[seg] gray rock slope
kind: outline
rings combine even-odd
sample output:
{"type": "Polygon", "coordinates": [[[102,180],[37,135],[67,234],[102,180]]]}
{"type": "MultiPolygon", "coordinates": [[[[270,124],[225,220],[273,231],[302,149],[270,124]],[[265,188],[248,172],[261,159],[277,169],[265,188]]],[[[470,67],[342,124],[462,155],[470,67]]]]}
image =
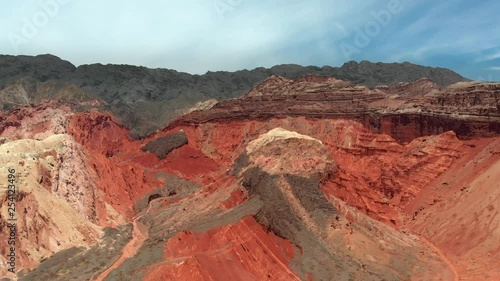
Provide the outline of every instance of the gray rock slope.
{"type": "Polygon", "coordinates": [[[167,69],[155,69],[126,65],[111,65],[93,64],[76,67],[69,62],[52,55],[26,56],[14,56],[0,55],[0,104],[5,110],[23,103],[35,103],[45,99],[57,99],[71,101],[78,101],[96,99],[103,101],[105,109],[115,114],[124,125],[131,129],[131,136],[139,138],[149,134],[162,127],[185,110],[198,102],[210,99],[222,100],[241,96],[256,84],[272,75],[278,75],[291,79],[307,75],[316,75],[332,77],[371,87],[382,84],[388,84],[396,82],[411,82],[426,76],[439,85],[446,86],[467,79],[448,69],[426,67],[409,63],[374,63],[363,61],[359,63],[352,61],[346,63],[340,67],[322,66],[324,67],[309,66],[305,67],[291,64],[275,66],[269,69],[261,68],[231,72],[220,71],[207,73],[203,75],[194,75],[167,69]]]}

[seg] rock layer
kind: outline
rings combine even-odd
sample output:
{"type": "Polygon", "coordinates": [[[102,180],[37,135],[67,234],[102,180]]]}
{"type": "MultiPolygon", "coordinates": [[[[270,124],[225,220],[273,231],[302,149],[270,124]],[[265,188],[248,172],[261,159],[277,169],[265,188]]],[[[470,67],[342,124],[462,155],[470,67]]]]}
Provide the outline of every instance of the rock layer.
{"type": "MultiPolygon", "coordinates": [[[[378,228],[377,223],[372,224],[368,218],[362,216],[350,221],[327,198],[320,187],[322,183],[334,177],[334,164],[322,142],[303,135],[278,129],[273,129],[249,144],[246,151],[237,160],[235,172],[242,177],[242,184],[251,197],[259,197],[263,202],[262,207],[255,216],[257,220],[279,236],[289,240],[300,249],[301,254],[293,260],[292,268],[302,280],[309,278],[316,280],[380,280],[384,279],[397,280],[411,278],[420,278],[434,274],[436,279],[446,277],[449,273],[444,264],[425,261],[420,259],[414,252],[427,251],[415,240],[399,234],[389,238],[389,232],[382,227],[370,236],[364,234],[370,231],[368,225],[378,228]],[[385,237],[385,241],[389,241],[398,254],[394,255],[391,251],[382,247],[376,250],[370,247],[377,247],[379,235],[385,237]],[[357,252],[356,246],[362,244],[369,245],[362,254],[357,252]],[[416,263],[421,270],[417,272],[410,270],[416,263]],[[390,256],[399,262],[382,259],[390,256]],[[380,262],[373,262],[372,256],[377,256],[380,262]],[[435,268],[441,268],[443,272],[437,273],[435,268]]],[[[436,254],[429,254],[428,258],[437,259],[436,254]]]]}
{"type": "Polygon", "coordinates": [[[2,157],[7,165],[29,165],[35,172],[21,174],[19,178],[25,180],[17,214],[23,229],[19,236],[22,255],[20,267],[35,270],[21,273],[27,280],[38,274],[59,280],[73,276],[74,270],[80,270],[85,279],[126,280],[157,280],[163,278],[185,280],[219,279],[246,280],[410,280],[498,280],[496,189],[498,162],[498,115],[495,111],[498,94],[497,84],[473,83],[454,85],[444,89],[425,80],[372,89],[329,78],[309,76],[292,81],[279,77],[272,77],[242,98],[199,107],[161,131],[143,140],[131,140],[126,128],[116,122],[113,116],[93,110],[73,112],[77,106],[54,101],[22,107],[0,115],[2,157]],[[140,147],[182,130],[188,142],[160,158],[140,147]],[[81,266],[96,255],[103,255],[107,261],[91,262],[92,269],[81,266]],[[70,220],[58,217],[57,209],[65,210],[70,220]],[[57,252],[39,265],[42,253],[47,256],[57,252]],[[3,157],[12,152],[16,157],[3,157]]]}
{"type": "Polygon", "coordinates": [[[400,142],[408,142],[418,137],[441,133],[452,130],[461,138],[466,138],[492,136],[500,133],[500,83],[482,83],[472,82],[456,84],[442,89],[424,79],[410,84],[389,86],[372,89],[361,86],[355,86],[335,79],[310,76],[295,80],[289,80],[279,77],[272,77],[255,87],[245,97],[220,102],[208,110],[194,111],[175,120],[169,127],[175,127],[183,124],[200,123],[227,120],[241,120],[252,119],[267,120],[271,118],[289,116],[303,116],[315,119],[328,118],[339,118],[356,120],[376,132],[389,134],[400,142]]]}
{"type": "Polygon", "coordinates": [[[168,122],[199,102],[204,102],[212,99],[221,100],[239,97],[261,81],[273,75],[279,75],[293,80],[306,75],[314,75],[330,77],[369,86],[399,82],[411,82],[426,76],[439,85],[446,85],[469,80],[448,69],[427,67],[406,63],[372,63],[365,61],[359,63],[352,61],[340,67],[325,66],[320,68],[312,66],[304,67],[297,65],[280,65],[267,69],[261,67],[256,69],[231,72],[220,71],[214,72],[210,71],[203,75],[193,75],[166,69],[152,69],[127,65],[110,65],[94,64],[75,67],[70,63],[52,55],[28,56],[0,56],[0,108],[9,109],[24,104],[37,103],[44,99],[77,102],[87,102],[82,108],[94,107],[111,112],[127,127],[131,130],[131,136],[138,138],[147,136],[164,127],[168,122]]]}
{"type": "Polygon", "coordinates": [[[465,156],[456,162],[449,170],[445,172],[423,190],[416,199],[404,209],[409,217],[406,227],[418,233],[436,245],[456,267],[461,280],[500,280],[500,253],[499,249],[500,241],[500,214],[499,210],[500,194],[500,140],[497,138],[471,141],[464,148],[465,156]]]}

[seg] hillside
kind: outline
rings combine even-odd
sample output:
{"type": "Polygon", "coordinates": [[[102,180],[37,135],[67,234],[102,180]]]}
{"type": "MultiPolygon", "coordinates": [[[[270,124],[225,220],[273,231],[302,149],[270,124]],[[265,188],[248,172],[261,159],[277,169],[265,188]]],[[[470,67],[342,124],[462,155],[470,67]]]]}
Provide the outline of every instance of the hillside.
{"type": "MultiPolygon", "coordinates": [[[[19,190],[16,213],[18,220],[17,248],[19,254],[17,275],[1,272],[0,278],[7,277],[16,280],[305,280],[436,280],[495,281],[500,279],[499,233],[500,93],[500,83],[465,82],[442,87],[427,79],[368,88],[337,79],[309,75],[294,80],[274,75],[252,88],[242,97],[199,107],[175,119],[170,125],[143,139],[131,139],[127,128],[119,124],[113,115],[95,109],[83,110],[87,102],[45,101],[0,113],[0,160],[3,166],[15,168],[19,190]]],[[[6,226],[7,209],[2,209],[0,225],[6,226]]],[[[5,253],[1,253],[0,264],[6,265],[5,253]]],[[[7,192],[2,192],[0,201],[5,202],[7,192]]],[[[0,239],[6,241],[6,232],[0,232],[0,239]]],[[[5,172],[0,180],[6,182],[5,172]]]]}
{"type": "Polygon", "coordinates": [[[37,103],[44,99],[76,102],[89,101],[84,108],[95,107],[112,113],[119,118],[120,122],[130,129],[132,137],[139,138],[148,135],[165,126],[168,122],[199,102],[211,99],[222,100],[240,97],[254,86],[272,75],[278,75],[292,80],[306,75],[316,75],[335,78],[370,87],[399,82],[412,82],[424,77],[441,86],[447,86],[467,79],[448,69],[427,67],[406,63],[374,63],[363,61],[359,63],[352,61],[338,67],[323,66],[323,67],[291,65],[279,65],[268,69],[262,68],[232,72],[208,72],[203,75],[193,75],[166,69],[155,69],[126,65],[109,65],[95,64],[76,67],[70,63],[52,55],[33,56],[0,56],[0,103],[5,110],[22,104],[37,103]]]}

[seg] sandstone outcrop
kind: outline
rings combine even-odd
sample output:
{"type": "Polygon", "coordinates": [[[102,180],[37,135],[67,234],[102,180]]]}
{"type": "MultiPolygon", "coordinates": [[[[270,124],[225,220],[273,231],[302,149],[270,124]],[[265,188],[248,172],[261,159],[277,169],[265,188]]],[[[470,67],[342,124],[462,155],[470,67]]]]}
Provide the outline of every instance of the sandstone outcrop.
{"type": "MultiPolygon", "coordinates": [[[[49,101],[20,107],[0,114],[0,160],[3,166],[15,165],[19,173],[20,198],[18,204],[20,265],[20,281],[36,277],[67,281],[79,273],[87,280],[206,280],[382,280],[498,280],[498,272],[498,166],[500,154],[498,150],[498,83],[467,82],[443,88],[426,79],[370,88],[331,78],[310,76],[294,80],[273,76],[241,98],[201,106],[144,140],[131,140],[128,128],[119,124],[112,115],[94,110],[81,110],[80,104],[49,101]],[[182,145],[170,145],[172,138],[182,145]],[[154,143],[157,149],[144,149],[154,143]]],[[[1,222],[3,227],[6,214],[2,208],[1,222]]]]}
{"type": "Polygon", "coordinates": [[[438,247],[456,268],[457,273],[461,280],[498,280],[500,276],[500,252],[498,248],[500,237],[499,229],[500,225],[500,183],[500,138],[468,141],[463,149],[464,156],[458,160],[448,169],[423,189],[416,199],[404,209],[408,216],[406,227],[426,238],[438,247]]]}
{"type": "MultiPolygon", "coordinates": [[[[41,141],[29,139],[24,139],[8,142],[0,146],[0,159],[2,167],[10,167],[15,169],[17,178],[16,183],[18,197],[16,205],[17,230],[18,268],[31,268],[54,253],[73,247],[92,245],[101,237],[103,226],[114,226],[125,223],[124,219],[111,205],[107,204],[102,193],[96,190],[92,171],[84,160],[82,147],[68,135],[61,134],[51,136],[41,141]]],[[[6,227],[7,209],[2,207],[1,226],[6,227]]],[[[4,258],[4,251],[0,259],[3,268],[7,268],[4,258]]],[[[2,231],[0,238],[7,241],[7,233],[2,231]]],[[[1,199],[5,204],[7,192],[2,192],[1,199]]],[[[7,182],[5,174],[0,177],[3,182],[7,182]]]]}
{"type": "Polygon", "coordinates": [[[465,82],[442,88],[425,79],[412,83],[392,85],[373,89],[354,85],[334,79],[310,76],[295,80],[291,80],[274,76],[255,87],[246,95],[239,99],[221,101],[208,110],[195,111],[181,117],[171,123],[170,127],[193,123],[200,123],[225,120],[239,120],[254,119],[265,120],[287,116],[305,116],[313,119],[330,118],[352,119],[361,123],[375,132],[388,134],[401,142],[408,142],[418,137],[437,134],[452,130],[461,138],[494,136],[500,133],[500,83],[465,82]]]}
{"type": "MultiPolygon", "coordinates": [[[[116,143],[126,141],[127,131],[112,121],[109,116],[94,113],[91,129],[80,116],[72,111],[71,104],[50,101],[35,105],[21,107],[1,116],[0,130],[4,140],[0,148],[2,167],[13,167],[17,172],[17,179],[16,183],[18,195],[16,213],[18,229],[16,247],[18,252],[17,269],[31,269],[55,253],[79,247],[90,246],[101,240],[104,227],[115,227],[127,223],[127,216],[132,214],[129,206],[121,206],[124,200],[112,200],[117,197],[105,186],[106,182],[115,187],[122,198],[123,186],[132,186],[137,175],[130,170],[134,165],[119,167],[109,161],[110,155],[123,149],[116,143]],[[77,134],[77,127],[84,130],[85,134],[77,134]],[[120,129],[125,130],[123,136],[116,136],[120,129]],[[101,163],[107,161],[108,169],[104,169],[101,163]],[[80,122],[75,126],[74,120],[80,122]],[[94,161],[101,158],[100,162],[94,161]]],[[[2,226],[6,225],[6,209],[2,208],[1,222],[2,226]]],[[[2,192],[0,199],[5,203],[7,192],[2,192]]],[[[1,255],[0,261],[5,269],[5,255],[1,255]]],[[[6,172],[0,176],[6,183],[6,172]]],[[[6,240],[6,233],[2,232],[0,236],[6,240]]]]}
{"type": "MultiPolygon", "coordinates": [[[[408,278],[422,278],[431,274],[436,274],[434,266],[444,270],[438,274],[443,278],[449,274],[445,264],[431,263],[420,259],[414,252],[427,251],[417,240],[398,234],[390,238],[390,234],[382,224],[376,223],[361,215],[355,220],[349,220],[327,197],[321,188],[322,183],[331,180],[335,177],[335,164],[328,152],[326,147],[321,141],[307,136],[277,128],[266,133],[248,144],[246,149],[235,163],[235,172],[242,177],[242,184],[251,198],[256,196],[262,200],[262,206],[255,216],[257,220],[279,236],[291,241],[302,252],[294,260],[291,267],[303,281],[308,278],[315,280],[372,280],[389,279],[400,280],[408,278]],[[390,256],[397,258],[389,250],[382,247],[377,249],[379,235],[386,237],[384,241],[389,241],[394,249],[398,249],[397,264],[392,261],[375,263],[370,257],[376,256],[380,261],[390,256]],[[365,235],[372,226],[379,229],[372,236],[365,235]],[[363,253],[358,252],[357,246],[363,244],[368,246],[363,253]],[[411,266],[419,263],[420,272],[412,271],[411,266]],[[361,264],[366,272],[358,270],[361,264]],[[397,268],[396,272],[391,270],[397,268]]],[[[437,255],[428,253],[433,260],[437,255]]]]}

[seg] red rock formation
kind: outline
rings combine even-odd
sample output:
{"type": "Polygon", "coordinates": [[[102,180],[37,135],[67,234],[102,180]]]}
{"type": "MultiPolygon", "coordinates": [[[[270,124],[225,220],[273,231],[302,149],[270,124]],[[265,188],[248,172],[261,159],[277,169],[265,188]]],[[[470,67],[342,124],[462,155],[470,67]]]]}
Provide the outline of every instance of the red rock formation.
{"type": "Polygon", "coordinates": [[[251,217],[246,217],[237,223],[213,229],[203,233],[181,232],[167,242],[164,252],[165,258],[161,265],[157,265],[148,271],[144,280],[154,281],[159,280],[275,280],[300,280],[289,267],[294,255],[293,246],[287,241],[268,232],[251,217]]]}
{"type": "Polygon", "coordinates": [[[131,140],[127,131],[108,114],[94,111],[74,113],[68,104],[49,102],[23,107],[0,115],[0,157],[17,150],[16,157],[3,157],[2,165],[27,165],[33,172],[21,169],[24,180],[18,215],[21,219],[19,237],[21,256],[19,268],[31,268],[53,253],[75,246],[89,246],[99,241],[102,228],[133,221],[148,228],[149,240],[139,239],[147,230],[133,230],[135,244],[130,259],[120,259],[107,274],[141,274],[145,280],[269,280],[320,279],[325,276],[324,265],[345,265],[344,272],[354,278],[417,278],[427,280],[498,280],[498,201],[499,139],[478,138],[500,134],[499,85],[494,83],[462,83],[443,89],[426,80],[371,89],[328,78],[309,76],[295,81],[273,76],[241,98],[219,102],[181,117],[164,130],[144,140],[131,140]],[[162,159],[140,149],[146,143],[179,130],[186,132],[188,144],[175,149],[162,159]],[[144,258],[151,249],[162,250],[159,258],[138,269],[144,258]],[[67,218],[52,216],[51,204],[64,211],[67,218]],[[277,127],[300,134],[289,133],[275,133],[277,127]],[[310,206],[319,199],[315,213],[310,206]],[[70,229],[63,233],[61,222],[70,229]]]}
{"type": "Polygon", "coordinates": [[[405,226],[426,238],[438,247],[456,268],[461,280],[500,280],[500,250],[499,246],[500,236],[498,231],[500,226],[500,184],[500,138],[468,141],[462,148],[463,157],[458,160],[445,172],[429,184],[405,209],[406,214],[410,217],[405,226]]]}
{"type": "Polygon", "coordinates": [[[454,159],[459,158],[462,145],[453,132],[449,132],[440,136],[422,137],[406,145],[399,144],[389,136],[376,134],[366,129],[359,123],[348,120],[310,120],[301,117],[295,118],[290,117],[282,119],[272,119],[268,121],[226,122],[222,124],[207,123],[191,127],[183,126],[194,146],[217,162],[224,166],[230,165],[244,149],[246,143],[272,128],[280,127],[316,138],[324,142],[338,166],[338,173],[334,181],[325,183],[325,191],[340,198],[377,218],[387,222],[402,220],[396,210],[406,205],[424,186],[450,166],[454,159]]]}
{"type": "MultiPolygon", "coordinates": [[[[279,126],[318,138],[330,149],[330,153],[338,165],[339,170],[334,180],[325,182],[323,187],[324,192],[342,200],[375,218],[400,228],[407,215],[400,210],[406,206],[413,204],[421,191],[443,173],[449,170],[452,165],[464,157],[464,144],[456,138],[455,133],[449,132],[436,136],[418,138],[407,144],[401,145],[387,135],[377,135],[366,129],[360,123],[344,120],[329,121],[311,120],[301,117],[300,118],[271,119],[267,121],[236,121],[220,123],[212,122],[182,127],[195,141],[197,147],[221,163],[231,162],[244,148],[240,145],[234,147],[234,143],[247,143],[264,131],[279,126]]],[[[496,276],[492,267],[485,266],[491,262],[485,261],[475,262],[477,268],[483,269],[483,275],[493,280],[496,276]]],[[[454,259],[450,259],[452,268],[461,266],[454,259]]],[[[475,276],[458,269],[459,276],[475,276]]],[[[421,242],[432,248],[434,244],[427,244],[424,237],[421,242]]],[[[485,193],[476,193],[477,198],[481,198],[485,193]]],[[[448,263],[446,251],[442,258],[448,263]]],[[[435,250],[439,252],[442,248],[438,246],[435,250]]],[[[464,227],[457,225],[457,230],[464,227]]],[[[450,272],[450,280],[454,278],[450,272]]],[[[429,281],[434,277],[430,274],[429,281]]],[[[435,242],[428,237],[431,243],[435,242]]]]}
{"type": "Polygon", "coordinates": [[[441,87],[436,84],[431,80],[426,78],[422,78],[414,82],[408,83],[399,83],[381,86],[376,86],[375,88],[387,94],[392,98],[400,98],[402,97],[406,100],[413,100],[417,103],[420,98],[430,95],[437,94],[442,91],[442,87],[441,87]]]}
{"type": "MultiPolygon", "coordinates": [[[[174,279],[203,280],[203,278],[244,280],[291,279],[286,270],[272,270],[278,274],[267,278],[265,274],[270,269],[254,263],[264,258],[247,256],[260,254],[260,238],[251,236],[241,248],[227,241],[231,237],[247,237],[247,231],[224,227],[198,233],[182,232],[167,241],[163,260],[148,270],[146,280],[174,279]],[[264,274],[254,273],[258,269],[265,269],[264,274]],[[245,252],[248,243],[249,253],[245,252]],[[235,256],[234,251],[240,253],[235,256]]],[[[315,236],[325,241],[337,255],[342,256],[345,251],[350,251],[347,259],[354,258],[369,267],[379,268],[381,274],[392,275],[383,269],[391,266],[391,260],[395,258],[394,254],[390,254],[376,242],[379,236],[399,250],[398,259],[402,261],[412,259],[408,251],[400,244],[402,240],[414,247],[414,251],[423,251],[424,259],[413,260],[412,264],[421,263],[424,268],[414,272],[412,276],[435,276],[436,272],[442,272],[443,279],[454,275],[442,261],[425,262],[425,259],[437,259],[437,254],[419,241],[401,234],[392,233],[397,237],[389,238],[390,229],[374,222],[358,214],[355,220],[351,220],[357,227],[353,228],[343,215],[337,213],[337,218],[332,218],[331,227],[325,230],[321,227],[324,222],[330,224],[330,218],[320,222],[307,210],[310,206],[302,204],[302,199],[284,185],[278,187],[295,213],[300,214],[301,220],[315,236]],[[355,229],[368,227],[373,232],[371,236],[366,236],[355,229]],[[386,258],[383,263],[375,263],[374,256],[386,258]],[[343,243],[329,243],[336,239],[342,239],[343,243]],[[364,244],[371,245],[367,248],[357,248],[364,244]]],[[[291,136],[290,140],[271,130],[264,139],[254,140],[247,145],[245,149],[251,162],[272,174],[292,173],[299,176],[314,174],[314,169],[322,169],[328,166],[320,163],[328,163],[329,153],[320,150],[325,146],[306,136],[301,136],[304,140],[295,140],[292,133],[283,134],[291,136]],[[317,165],[309,165],[312,160],[317,165]]],[[[304,245],[307,255],[298,258],[306,266],[322,267],[322,251],[311,253],[309,246],[304,245]]],[[[228,210],[246,202],[241,191],[232,191],[223,202],[223,210],[228,210]]],[[[288,121],[302,130],[315,130],[315,126],[290,118],[288,121]]],[[[191,196],[179,202],[184,210],[191,209],[196,199],[191,196]]],[[[351,121],[340,120],[337,128],[362,127],[351,121]]],[[[341,133],[337,138],[350,136],[359,133],[351,130],[347,133],[341,133]]],[[[306,268],[305,276],[311,277],[317,274],[306,268]]],[[[277,203],[268,205],[277,212],[280,207],[277,203]]],[[[335,138],[335,140],[347,147],[352,145],[335,138]]],[[[363,276],[360,272],[350,276],[363,276]]],[[[200,215],[204,213],[197,210],[196,214],[200,215]]],[[[161,212],[161,208],[151,212],[161,212]]],[[[161,207],[168,210],[168,205],[161,207]]],[[[255,134],[251,130],[248,135],[255,134]]],[[[357,145],[363,145],[356,140],[357,145]]],[[[183,221],[179,218],[174,221],[183,221]]],[[[294,268],[292,272],[300,269],[294,268]]],[[[266,193],[266,198],[271,195],[266,193]]]]}
{"type": "Polygon", "coordinates": [[[65,132],[65,126],[67,121],[67,117],[72,111],[69,104],[56,101],[48,101],[35,105],[22,106],[0,116],[0,134],[5,137],[11,140],[24,139],[24,138],[31,139],[41,140],[54,134],[60,134],[65,132]]]}
{"type": "Polygon", "coordinates": [[[346,118],[361,122],[368,128],[376,132],[389,134],[400,142],[408,142],[418,137],[437,134],[452,130],[461,138],[467,138],[483,136],[492,136],[500,133],[500,105],[498,99],[500,83],[478,83],[474,82],[460,83],[441,89],[424,78],[414,83],[398,84],[372,89],[362,86],[353,86],[348,83],[330,78],[308,77],[293,81],[274,76],[254,88],[246,95],[241,98],[222,101],[207,110],[194,111],[171,122],[170,128],[185,124],[227,120],[268,120],[272,118],[287,116],[304,116],[317,119],[326,118],[346,118]]]}
{"type": "Polygon", "coordinates": [[[86,148],[87,152],[86,159],[87,163],[92,167],[96,174],[96,184],[106,197],[106,201],[114,207],[119,212],[127,218],[132,218],[135,214],[132,207],[135,201],[141,198],[150,190],[159,184],[152,173],[149,173],[142,165],[126,160],[140,155],[140,142],[131,140],[126,129],[114,122],[109,115],[96,112],[90,112],[88,113],[78,113],[72,116],[68,125],[68,133],[86,148]]]}

